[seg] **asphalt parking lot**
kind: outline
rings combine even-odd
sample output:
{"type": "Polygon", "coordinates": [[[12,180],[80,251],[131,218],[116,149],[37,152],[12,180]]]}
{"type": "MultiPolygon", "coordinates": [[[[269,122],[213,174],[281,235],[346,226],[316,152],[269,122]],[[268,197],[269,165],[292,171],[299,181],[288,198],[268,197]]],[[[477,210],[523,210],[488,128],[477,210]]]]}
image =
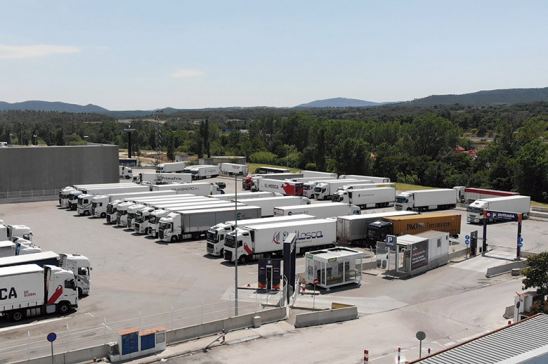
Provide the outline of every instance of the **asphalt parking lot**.
{"type": "MultiPolygon", "coordinates": [[[[36,243],[46,250],[83,254],[89,258],[93,267],[90,296],[81,300],[78,311],[66,317],[39,318],[16,326],[7,322],[0,322],[0,339],[4,345],[0,350],[0,362],[47,354],[48,345],[41,337],[49,331],[60,331],[59,350],[113,340],[118,329],[135,326],[142,327],[160,326],[171,327],[188,325],[233,314],[234,266],[206,256],[205,241],[192,241],[170,244],[160,244],[153,240],[105,224],[104,220],[77,216],[76,212],[56,208],[56,201],[38,202],[0,205],[0,218],[11,224],[26,224],[32,228],[36,243]]],[[[481,269],[459,269],[448,265],[429,273],[416,280],[389,282],[379,277],[367,277],[360,288],[325,295],[356,304],[361,314],[372,314],[477,288],[485,284],[481,269]]],[[[524,249],[535,251],[548,250],[548,222],[530,218],[523,223],[524,249]]],[[[511,254],[515,247],[516,223],[489,225],[488,236],[491,247],[511,254]]],[[[258,296],[247,290],[241,290],[240,313],[256,311],[266,296],[258,296]]],[[[256,263],[239,267],[239,286],[256,285],[257,272],[256,263]]],[[[463,215],[461,241],[464,235],[476,229],[481,233],[481,227],[466,224],[465,211],[455,210],[463,215]]],[[[226,193],[234,192],[234,179],[219,178],[227,184],[226,193]]],[[[303,258],[297,258],[300,271],[304,270],[303,258]]],[[[390,208],[364,211],[364,213],[383,211],[390,208]]]]}

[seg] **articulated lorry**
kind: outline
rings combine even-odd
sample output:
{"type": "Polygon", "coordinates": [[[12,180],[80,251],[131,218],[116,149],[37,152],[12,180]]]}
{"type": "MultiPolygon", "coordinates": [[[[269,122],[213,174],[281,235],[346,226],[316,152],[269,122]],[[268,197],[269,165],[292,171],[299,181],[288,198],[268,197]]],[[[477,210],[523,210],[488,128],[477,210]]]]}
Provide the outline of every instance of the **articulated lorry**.
{"type": "Polygon", "coordinates": [[[41,248],[35,245],[31,242],[25,239],[17,239],[14,241],[7,240],[3,241],[0,241],[0,258],[21,255],[38,253],[42,251],[41,248]]]}
{"type": "MultiPolygon", "coordinates": [[[[158,235],[160,240],[166,242],[174,242],[186,239],[197,239],[206,234],[210,227],[234,217],[235,212],[235,206],[229,207],[218,207],[206,209],[180,211],[171,213],[160,219],[159,233],[158,235]]],[[[244,219],[259,218],[261,213],[260,207],[254,206],[246,206],[242,205],[237,207],[237,213],[239,218],[244,219]]]]}
{"type": "MultiPolygon", "coordinates": [[[[205,197],[195,197],[197,196],[187,197],[186,195],[182,197],[180,196],[170,196],[163,200],[159,197],[160,201],[155,199],[139,202],[147,206],[152,206],[150,205],[159,206],[165,204],[173,204],[181,202],[187,202],[192,200],[195,198],[201,200],[205,200],[205,197]]],[[[107,224],[115,223],[117,222],[118,212],[118,205],[128,202],[123,199],[111,201],[107,206],[106,218],[107,224]]]]}
{"type": "Polygon", "coordinates": [[[280,196],[276,197],[272,197],[251,199],[238,199],[238,202],[248,205],[260,206],[261,210],[261,217],[269,217],[274,215],[274,207],[290,206],[301,205],[306,205],[310,204],[310,200],[306,198],[295,196],[280,196]]]}
{"type": "Polygon", "coordinates": [[[90,291],[90,278],[91,266],[88,258],[84,256],[76,254],[60,254],[50,251],[46,251],[44,252],[0,258],[0,268],[19,266],[29,264],[36,264],[42,267],[46,265],[56,266],[70,271],[74,274],[78,291],[80,295],[88,295],[90,291]]]}
{"type": "Polygon", "coordinates": [[[326,202],[324,203],[320,203],[305,205],[283,206],[274,208],[274,216],[283,216],[299,214],[308,214],[320,218],[324,218],[355,214],[361,214],[361,209],[357,206],[342,203],[332,202],[326,202]]]}
{"type": "Polygon", "coordinates": [[[158,173],[170,173],[183,172],[187,165],[187,162],[181,162],[163,163],[157,165],[156,169],[158,173]]]}
{"type": "Polygon", "coordinates": [[[148,173],[139,173],[139,176],[137,177],[137,181],[142,184],[155,185],[159,184],[182,183],[192,183],[192,175],[188,173],[168,173],[150,172],[148,173]]]}
{"type": "Polygon", "coordinates": [[[277,193],[288,196],[302,196],[303,192],[303,182],[296,182],[289,180],[283,180],[264,178],[262,178],[257,180],[258,183],[253,185],[252,191],[263,191],[277,193]]]}
{"type": "Polygon", "coordinates": [[[390,182],[390,178],[386,177],[369,176],[359,175],[343,175],[339,176],[339,179],[351,179],[366,180],[377,183],[386,183],[390,182]]]}
{"type": "Polygon", "coordinates": [[[333,201],[347,203],[355,205],[362,209],[373,208],[380,208],[394,205],[395,198],[396,196],[396,189],[389,187],[382,187],[378,188],[355,189],[345,190],[340,190],[333,196],[333,201]]]}
{"type": "Polygon", "coordinates": [[[223,174],[231,176],[237,175],[241,175],[243,176],[247,175],[247,165],[243,164],[229,163],[221,163],[220,166],[220,172],[223,174]]]}
{"type": "Polygon", "coordinates": [[[5,224],[0,219],[0,241],[4,241],[8,240],[13,241],[19,239],[17,238],[22,238],[27,240],[32,241],[33,235],[31,228],[25,225],[17,224],[18,225],[5,224]]]}
{"type": "MultiPolygon", "coordinates": [[[[146,192],[150,191],[149,187],[136,184],[118,184],[118,186],[106,187],[88,188],[84,188],[77,190],[83,193],[79,194],[76,194],[76,208],[79,215],[92,215],[92,200],[94,196],[101,195],[119,194],[124,193],[146,192]]],[[[72,200],[69,198],[69,206],[72,200]]]]}
{"type": "Polygon", "coordinates": [[[59,206],[62,208],[68,208],[68,204],[69,198],[70,193],[76,190],[75,188],[71,186],[66,186],[68,187],[65,187],[59,191],[58,202],[59,200],[59,206]]]}
{"type": "Polygon", "coordinates": [[[513,196],[479,199],[470,204],[467,209],[467,222],[474,224],[484,223],[484,211],[492,211],[495,213],[488,213],[487,218],[487,223],[491,223],[499,221],[506,221],[515,220],[514,215],[521,213],[523,218],[528,218],[530,207],[530,197],[520,195],[516,196],[513,196]]]}
{"type": "Polygon", "coordinates": [[[304,176],[300,173],[293,173],[285,172],[283,173],[267,173],[263,174],[259,173],[258,174],[248,175],[242,179],[242,188],[245,190],[254,190],[254,185],[257,190],[258,182],[261,178],[276,179],[282,180],[294,178],[300,178],[304,176]]]}
{"type": "Polygon", "coordinates": [[[335,246],[336,242],[336,219],[313,219],[315,220],[284,222],[256,225],[245,228],[238,228],[232,232],[228,233],[225,238],[224,255],[224,259],[233,262],[238,258],[238,262],[245,263],[258,258],[265,257],[278,256],[282,254],[284,239],[291,233],[296,233],[296,253],[301,254],[308,250],[315,250],[335,246]]]}
{"type": "Polygon", "coordinates": [[[345,185],[339,188],[337,192],[337,193],[341,191],[348,191],[356,189],[378,188],[383,187],[390,187],[395,189],[396,188],[396,184],[391,182],[381,182],[379,183],[365,183],[353,184],[345,185]]]}
{"type": "Polygon", "coordinates": [[[215,165],[194,165],[186,167],[183,171],[184,173],[188,173],[192,175],[192,179],[196,180],[210,178],[218,177],[220,173],[219,166],[215,165]]]}
{"type": "Polygon", "coordinates": [[[393,216],[385,217],[381,220],[369,223],[367,231],[367,243],[373,245],[378,241],[384,241],[387,235],[419,234],[429,230],[433,230],[450,233],[449,235],[455,237],[459,235],[461,230],[461,215],[457,213],[443,212],[434,213],[406,216],[393,216]]]}
{"type": "Polygon", "coordinates": [[[107,207],[108,203],[115,200],[121,200],[136,199],[144,197],[151,197],[170,196],[175,195],[175,191],[171,190],[165,191],[158,191],[138,192],[122,193],[118,193],[107,195],[101,195],[93,196],[91,200],[91,215],[96,217],[106,218],[107,207]]]}
{"type": "Polygon", "coordinates": [[[455,186],[454,188],[457,192],[458,197],[458,201],[462,203],[469,204],[477,200],[481,199],[502,197],[515,196],[519,196],[519,193],[515,192],[488,189],[480,188],[476,188],[461,186],[455,186]]]}
{"type": "MultiPolygon", "coordinates": [[[[219,223],[209,228],[206,235],[207,243],[206,245],[207,253],[214,256],[223,256],[225,240],[226,234],[234,230],[237,222],[233,220],[219,223]]],[[[238,220],[238,227],[248,227],[253,225],[282,222],[305,220],[311,220],[315,218],[314,216],[303,214],[298,214],[298,215],[270,217],[266,218],[262,218],[238,220]]]]}
{"type": "Polygon", "coordinates": [[[457,191],[454,189],[427,189],[423,190],[418,190],[402,192],[396,196],[395,208],[398,210],[410,210],[419,211],[436,210],[451,209],[456,207],[457,199],[457,191]]]}
{"type": "Polygon", "coordinates": [[[309,198],[313,198],[315,197],[314,192],[316,185],[322,182],[334,182],[339,181],[336,179],[316,179],[305,182],[303,182],[303,196],[309,198]]]}
{"type": "Polygon", "coordinates": [[[359,183],[363,183],[363,180],[357,180],[347,179],[345,180],[339,180],[321,181],[315,185],[314,190],[314,198],[318,200],[326,200],[331,199],[336,194],[338,189],[346,185],[349,185],[353,183],[357,184],[359,183]]]}
{"type": "Polygon", "coordinates": [[[65,314],[78,307],[78,294],[74,274],[70,271],[54,266],[46,265],[42,267],[35,264],[22,265],[0,268],[0,314],[12,321],[17,322],[30,317],[54,313],[65,314]]]}
{"type": "Polygon", "coordinates": [[[368,214],[337,216],[337,240],[338,244],[347,245],[366,245],[367,241],[367,233],[369,224],[376,221],[385,221],[383,218],[395,216],[402,216],[417,215],[417,213],[412,211],[391,211],[387,212],[375,213],[368,214]]]}
{"type": "Polygon", "coordinates": [[[211,195],[224,194],[224,190],[217,183],[213,182],[195,182],[191,183],[187,183],[179,184],[174,183],[172,184],[152,186],[152,190],[157,190],[168,189],[175,190],[179,194],[191,194],[203,196],[211,195]]]}

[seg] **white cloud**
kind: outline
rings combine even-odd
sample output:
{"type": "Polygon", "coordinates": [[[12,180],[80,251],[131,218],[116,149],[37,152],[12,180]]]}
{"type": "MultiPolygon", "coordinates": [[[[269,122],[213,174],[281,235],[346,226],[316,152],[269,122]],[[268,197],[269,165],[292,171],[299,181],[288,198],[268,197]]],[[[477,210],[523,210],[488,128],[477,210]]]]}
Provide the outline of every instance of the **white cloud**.
{"type": "Polygon", "coordinates": [[[205,74],[203,71],[196,69],[184,68],[180,68],[175,71],[171,76],[174,78],[190,78],[199,77],[205,74]]]}
{"type": "Polygon", "coordinates": [[[14,59],[35,58],[58,54],[71,54],[80,52],[80,48],[69,46],[65,46],[41,44],[35,45],[10,45],[0,44],[0,59],[14,59]]]}

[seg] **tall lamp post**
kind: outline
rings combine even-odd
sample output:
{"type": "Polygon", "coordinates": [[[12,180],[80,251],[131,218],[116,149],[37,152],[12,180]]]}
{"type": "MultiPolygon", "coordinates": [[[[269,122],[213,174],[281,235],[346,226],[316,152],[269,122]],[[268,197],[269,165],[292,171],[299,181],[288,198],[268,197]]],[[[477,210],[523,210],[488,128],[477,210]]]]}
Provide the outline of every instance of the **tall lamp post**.
{"type": "Polygon", "coordinates": [[[238,243],[238,227],[237,196],[237,191],[238,187],[237,178],[237,174],[235,174],[235,200],[234,198],[235,206],[235,231],[235,262],[234,260],[235,268],[235,316],[238,316],[238,243]]]}
{"type": "Polygon", "coordinates": [[[123,130],[127,133],[128,139],[128,158],[132,158],[132,133],[136,130],[130,127],[132,126],[130,124],[129,127],[123,130]]]}

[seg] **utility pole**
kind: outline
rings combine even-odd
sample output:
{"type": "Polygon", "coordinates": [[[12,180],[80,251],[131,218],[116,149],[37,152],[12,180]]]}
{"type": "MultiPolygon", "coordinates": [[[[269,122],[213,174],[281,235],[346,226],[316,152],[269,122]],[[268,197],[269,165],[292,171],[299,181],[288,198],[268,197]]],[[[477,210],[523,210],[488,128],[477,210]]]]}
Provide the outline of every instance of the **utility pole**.
{"type": "Polygon", "coordinates": [[[234,261],[235,267],[235,316],[238,316],[238,220],[237,203],[238,205],[237,196],[237,191],[238,187],[237,180],[237,173],[234,177],[235,179],[235,197],[234,201],[235,205],[234,204],[235,210],[235,230],[234,228],[235,234],[235,259],[234,261]]]}

